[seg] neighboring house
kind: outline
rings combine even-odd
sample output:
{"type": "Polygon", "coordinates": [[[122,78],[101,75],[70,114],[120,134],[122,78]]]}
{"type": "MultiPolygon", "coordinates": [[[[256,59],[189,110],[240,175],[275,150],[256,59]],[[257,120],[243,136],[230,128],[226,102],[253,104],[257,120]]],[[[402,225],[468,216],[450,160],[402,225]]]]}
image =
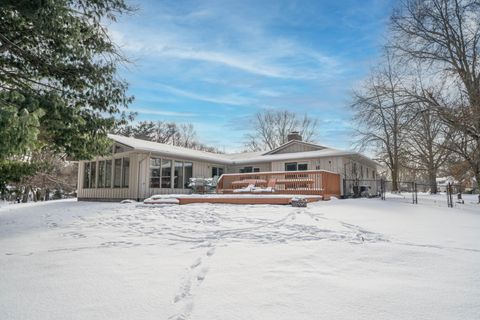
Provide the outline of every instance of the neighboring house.
{"type": "Polygon", "coordinates": [[[356,152],[338,150],[319,145],[301,141],[301,137],[297,133],[289,135],[289,141],[281,146],[271,151],[251,152],[232,154],[219,154],[195,150],[115,135],[108,135],[114,142],[112,155],[105,157],[98,157],[91,161],[79,161],[78,188],[78,200],[99,200],[144,199],[154,194],[169,194],[190,193],[188,186],[190,178],[210,177],[219,176],[225,173],[241,173],[281,171],[325,170],[341,174],[341,178],[356,179],[370,179],[375,180],[377,176],[376,168],[377,164],[372,160],[356,152]]]}

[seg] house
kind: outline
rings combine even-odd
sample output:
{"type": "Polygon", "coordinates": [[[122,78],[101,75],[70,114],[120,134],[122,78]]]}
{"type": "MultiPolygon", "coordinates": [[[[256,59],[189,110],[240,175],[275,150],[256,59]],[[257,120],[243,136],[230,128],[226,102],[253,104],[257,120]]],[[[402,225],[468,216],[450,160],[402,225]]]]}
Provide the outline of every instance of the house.
{"type": "MultiPolygon", "coordinates": [[[[79,161],[78,186],[78,200],[98,200],[111,201],[125,199],[144,199],[154,194],[186,194],[191,192],[188,186],[191,177],[209,177],[220,176],[225,173],[252,173],[257,172],[323,170],[338,173],[342,178],[351,179],[367,179],[375,180],[377,173],[377,164],[372,160],[356,152],[339,150],[303,141],[298,133],[289,134],[288,142],[271,151],[237,153],[233,154],[219,154],[195,150],[116,135],[108,135],[113,142],[112,154],[105,157],[98,157],[90,161],[79,161]]],[[[342,194],[349,191],[342,187],[342,194]]]]}

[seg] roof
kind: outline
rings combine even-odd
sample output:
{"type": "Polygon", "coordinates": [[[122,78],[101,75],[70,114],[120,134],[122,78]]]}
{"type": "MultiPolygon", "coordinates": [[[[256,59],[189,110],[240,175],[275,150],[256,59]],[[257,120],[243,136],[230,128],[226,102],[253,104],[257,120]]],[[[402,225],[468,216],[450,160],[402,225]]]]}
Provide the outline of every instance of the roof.
{"type": "Polygon", "coordinates": [[[205,161],[222,164],[227,164],[231,163],[230,158],[223,154],[219,154],[210,152],[196,150],[175,146],[128,137],[117,135],[109,134],[108,137],[116,142],[130,147],[134,149],[149,152],[160,153],[164,155],[170,155],[174,157],[196,160],[205,161]]]}
{"type": "MultiPolygon", "coordinates": [[[[258,152],[250,152],[226,154],[221,154],[196,150],[154,142],[128,137],[117,135],[109,134],[108,137],[116,142],[141,151],[151,152],[183,159],[202,161],[206,161],[218,164],[229,164],[233,165],[250,164],[265,162],[288,160],[318,158],[340,156],[357,156],[374,163],[374,161],[357,152],[351,151],[345,151],[307,143],[310,145],[319,147],[319,150],[289,153],[272,154],[272,151],[266,152],[262,151],[258,152]]],[[[294,140],[287,143],[274,150],[280,150],[293,143],[306,143],[294,140]]]]}
{"type": "Polygon", "coordinates": [[[264,153],[265,155],[274,154],[275,154],[284,149],[294,144],[300,144],[311,147],[312,148],[316,150],[326,149],[326,147],[324,146],[319,145],[303,141],[294,139],[287,142],[274,149],[271,150],[264,153]]]}

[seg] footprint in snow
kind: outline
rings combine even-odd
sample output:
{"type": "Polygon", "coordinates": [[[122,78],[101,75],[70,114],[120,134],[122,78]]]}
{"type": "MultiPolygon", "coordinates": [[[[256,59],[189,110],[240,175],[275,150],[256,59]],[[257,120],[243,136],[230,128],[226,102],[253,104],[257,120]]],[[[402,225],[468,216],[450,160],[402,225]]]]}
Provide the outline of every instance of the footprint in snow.
{"type": "Polygon", "coordinates": [[[211,247],[206,253],[207,256],[212,256],[215,252],[215,247],[211,247]]]}
{"type": "Polygon", "coordinates": [[[202,259],[200,257],[196,259],[194,263],[191,263],[193,264],[189,267],[192,269],[196,268],[197,267],[202,263],[202,259]]]}
{"type": "Polygon", "coordinates": [[[202,268],[200,272],[197,274],[197,278],[198,282],[202,282],[205,278],[207,273],[208,273],[208,269],[209,268],[206,267],[202,268]]]}

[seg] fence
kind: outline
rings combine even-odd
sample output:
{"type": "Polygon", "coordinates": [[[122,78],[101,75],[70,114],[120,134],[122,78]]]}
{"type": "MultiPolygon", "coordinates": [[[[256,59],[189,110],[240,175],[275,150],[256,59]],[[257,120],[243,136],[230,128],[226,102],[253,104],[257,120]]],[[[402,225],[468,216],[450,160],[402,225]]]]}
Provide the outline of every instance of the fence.
{"type": "Polygon", "coordinates": [[[414,181],[401,181],[397,183],[397,188],[394,188],[393,182],[385,179],[373,180],[349,179],[344,179],[343,183],[344,197],[377,197],[382,200],[402,202],[417,204],[421,203],[452,207],[471,204],[478,204],[480,201],[480,196],[476,194],[467,193],[461,185],[455,184],[437,184],[433,185],[414,181]]]}
{"type": "Polygon", "coordinates": [[[223,174],[219,180],[217,186],[217,193],[259,193],[270,192],[278,194],[292,194],[332,196],[340,196],[340,175],[335,173],[321,170],[311,170],[309,171],[290,171],[272,172],[229,174],[223,174]]]}

